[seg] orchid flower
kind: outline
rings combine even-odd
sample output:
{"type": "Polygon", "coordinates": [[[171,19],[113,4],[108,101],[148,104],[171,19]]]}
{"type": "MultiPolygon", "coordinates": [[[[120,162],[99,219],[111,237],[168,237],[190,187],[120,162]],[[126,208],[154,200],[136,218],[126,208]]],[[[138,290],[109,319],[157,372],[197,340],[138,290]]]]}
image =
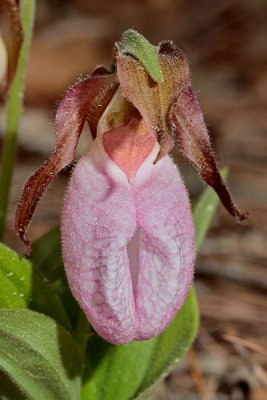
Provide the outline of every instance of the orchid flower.
{"type": "Polygon", "coordinates": [[[53,154],[27,181],[16,213],[16,229],[30,252],[30,243],[25,231],[41,195],[58,172],[72,162],[81,131],[87,120],[94,139],[93,143],[74,168],[64,200],[61,229],[64,266],[71,290],[96,332],[107,341],[116,344],[151,338],[166,328],[182,305],[192,284],[195,256],[194,230],[188,195],[179,171],[168,154],[177,140],[180,151],[197,169],[205,181],[214,188],[228,211],[240,221],[246,218],[246,214],[241,214],[234,204],[218,170],[203,117],[197,100],[191,89],[188,64],[182,52],[170,41],[161,42],[157,47],[151,45],[137,32],[131,30],[126,32],[115,48],[115,60],[116,72],[112,73],[100,67],[89,77],[78,82],[69,90],[61,102],[56,115],[56,142],[53,154]]]}

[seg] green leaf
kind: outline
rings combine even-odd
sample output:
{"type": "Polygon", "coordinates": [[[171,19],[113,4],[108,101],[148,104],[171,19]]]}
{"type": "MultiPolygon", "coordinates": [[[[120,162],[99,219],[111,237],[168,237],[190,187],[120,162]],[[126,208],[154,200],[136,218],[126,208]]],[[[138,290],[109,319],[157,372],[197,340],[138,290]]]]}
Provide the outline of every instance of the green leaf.
{"type": "Polygon", "coordinates": [[[156,343],[153,339],[148,341],[138,342],[132,342],[126,345],[112,345],[106,342],[94,334],[88,344],[88,364],[85,373],[81,399],[85,400],[89,399],[104,400],[114,399],[119,400],[130,399],[133,397],[141,383],[145,374],[156,343]]]}
{"type": "MultiPolygon", "coordinates": [[[[193,220],[195,228],[195,232],[196,248],[197,252],[199,252],[211,222],[214,215],[219,202],[219,198],[215,192],[211,187],[208,187],[201,196],[193,210],[193,220]]],[[[227,178],[228,172],[228,168],[223,168],[220,172],[224,179],[227,178]]]]}
{"type": "MultiPolygon", "coordinates": [[[[142,399],[147,397],[151,390],[174,366],[185,354],[191,345],[197,333],[199,320],[198,305],[193,287],[189,293],[183,306],[167,329],[159,336],[143,342],[133,342],[126,345],[115,346],[104,341],[94,334],[88,344],[88,362],[84,377],[81,399],[85,400],[89,399],[104,400],[111,398],[118,400],[142,399]]],[[[194,209],[193,216],[196,232],[197,251],[200,249],[218,202],[218,197],[212,189],[207,188],[194,209]]]]}
{"type": "Polygon", "coordinates": [[[60,299],[64,306],[73,329],[76,329],[76,325],[81,317],[81,311],[69,288],[65,275],[61,249],[60,228],[57,226],[50,230],[33,243],[32,247],[32,251],[30,255],[30,259],[34,265],[40,269],[43,275],[48,281],[51,287],[60,299]]]}
{"type": "Polygon", "coordinates": [[[140,342],[135,341],[125,345],[112,345],[95,336],[88,342],[88,363],[84,379],[85,382],[82,389],[81,399],[85,400],[89,399],[106,400],[113,398],[117,400],[128,400],[136,398],[147,391],[165,375],[166,375],[179,359],[181,359],[190,346],[197,332],[198,322],[198,308],[193,290],[191,290],[182,308],[177,314],[174,320],[162,334],[149,340],[140,342]]]}
{"type": "Polygon", "coordinates": [[[153,45],[144,38],[141,34],[134,30],[131,29],[124,32],[121,39],[117,44],[117,46],[120,52],[125,55],[129,54],[133,56],[141,62],[153,80],[157,82],[163,82],[163,77],[159,62],[158,55],[158,47],[153,45]]]}
{"type": "Polygon", "coordinates": [[[144,398],[151,390],[156,383],[157,383],[167,375],[179,360],[181,360],[188,350],[193,342],[197,334],[199,323],[199,316],[197,300],[195,295],[195,291],[192,287],[182,308],[177,314],[174,320],[163,333],[156,338],[156,345],[145,375],[143,381],[134,398],[139,399],[144,398]]]}
{"type": "Polygon", "coordinates": [[[82,358],[77,344],[68,332],[53,320],[45,316],[29,310],[6,310],[2,309],[0,312],[0,398],[8,400],[72,400],[79,399],[80,385],[80,377],[82,365],[82,358]]]}
{"type": "Polygon", "coordinates": [[[33,267],[31,263],[26,259],[20,256],[0,242],[0,308],[30,308],[34,310],[39,311],[54,318],[64,326],[69,328],[70,324],[66,312],[60,299],[56,293],[49,284],[38,269],[33,267]]]}
{"type": "Polygon", "coordinates": [[[20,257],[13,251],[0,242],[0,308],[27,308],[30,301],[31,295],[32,269],[30,263],[25,259],[20,257]]]}
{"type": "Polygon", "coordinates": [[[30,259],[34,265],[36,265],[43,273],[46,278],[49,282],[53,282],[65,275],[64,274],[64,268],[61,253],[60,228],[57,225],[56,227],[50,230],[33,243],[32,247],[32,251],[30,255],[30,259]]]}

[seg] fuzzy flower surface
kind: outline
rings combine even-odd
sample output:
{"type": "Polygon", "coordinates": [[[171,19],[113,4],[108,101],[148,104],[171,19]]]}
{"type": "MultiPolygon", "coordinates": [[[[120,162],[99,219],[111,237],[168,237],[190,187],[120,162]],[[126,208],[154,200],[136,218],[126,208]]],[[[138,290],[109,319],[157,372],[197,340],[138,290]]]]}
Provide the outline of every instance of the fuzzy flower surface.
{"type": "Polygon", "coordinates": [[[115,73],[109,72],[102,67],[97,69],[91,76],[80,81],[70,88],[61,102],[56,117],[56,142],[53,154],[27,181],[16,213],[16,230],[30,251],[30,243],[25,232],[37,204],[46,188],[58,172],[73,161],[78,140],[84,125],[87,121],[94,140],[92,145],[74,168],[65,197],[62,215],[62,248],[65,270],[71,290],[96,332],[107,341],[116,344],[151,338],[164,330],[181,307],[192,284],[195,255],[194,230],[188,195],[179,171],[168,154],[176,141],[180,151],[196,168],[205,181],[214,188],[228,211],[240,221],[248,216],[238,211],[219,172],[199,104],[191,89],[188,64],[182,52],[170,41],[161,42],[158,47],[150,45],[138,32],[130,30],[123,35],[122,39],[115,47],[115,73]],[[154,58],[154,66],[149,66],[149,57],[154,58]]]}

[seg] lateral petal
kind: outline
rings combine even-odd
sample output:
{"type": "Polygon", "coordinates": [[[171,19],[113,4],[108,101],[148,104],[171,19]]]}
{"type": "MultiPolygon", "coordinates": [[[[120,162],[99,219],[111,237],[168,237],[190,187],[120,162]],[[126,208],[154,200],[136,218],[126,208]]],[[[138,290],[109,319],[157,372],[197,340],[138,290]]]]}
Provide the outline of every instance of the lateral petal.
{"type": "Polygon", "coordinates": [[[95,76],[82,80],[73,86],[67,93],[61,102],[56,115],[55,127],[56,133],[56,140],[54,152],[50,158],[30,177],[26,183],[20,200],[17,207],[15,225],[17,233],[27,246],[28,253],[30,250],[30,244],[29,240],[25,234],[25,231],[30,221],[36,207],[44,191],[57,174],[73,160],[76,148],[82,129],[87,118],[94,116],[94,112],[101,106],[101,102],[105,103],[105,99],[115,92],[117,85],[116,79],[114,75],[104,75],[102,76],[95,76]]]}
{"type": "Polygon", "coordinates": [[[182,91],[173,105],[170,114],[170,120],[174,131],[178,139],[179,148],[182,153],[196,168],[202,177],[210,186],[214,188],[223,204],[230,214],[234,216],[240,221],[247,219],[248,212],[241,213],[235,205],[226,185],[221,176],[218,169],[208,133],[200,107],[196,97],[193,93],[191,87],[188,87],[182,91]]]}

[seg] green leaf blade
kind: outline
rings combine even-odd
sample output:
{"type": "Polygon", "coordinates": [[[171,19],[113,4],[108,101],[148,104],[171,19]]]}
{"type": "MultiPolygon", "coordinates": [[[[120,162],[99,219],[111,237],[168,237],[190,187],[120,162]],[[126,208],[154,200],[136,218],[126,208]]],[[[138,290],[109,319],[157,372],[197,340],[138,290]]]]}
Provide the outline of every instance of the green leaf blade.
{"type": "Polygon", "coordinates": [[[151,358],[145,375],[143,381],[134,398],[139,399],[145,398],[150,392],[155,385],[167,375],[179,360],[181,360],[188,350],[193,342],[197,334],[199,323],[199,317],[198,306],[194,289],[192,287],[182,307],[173,321],[163,333],[156,338],[156,343],[154,352],[151,358]]]}
{"type": "Polygon", "coordinates": [[[19,399],[44,400],[71,400],[79,398],[80,386],[80,377],[82,365],[82,359],[79,348],[76,343],[67,331],[53,320],[43,315],[27,310],[6,310],[2,309],[0,312],[0,380],[4,382],[0,386],[0,397],[19,390],[21,394],[19,399]]]}
{"type": "MultiPolygon", "coordinates": [[[[51,287],[60,299],[64,307],[72,326],[75,327],[79,319],[78,315],[81,313],[80,309],[69,288],[66,278],[64,270],[61,247],[60,230],[59,226],[56,226],[43,235],[32,244],[32,252],[30,255],[30,260],[40,271],[44,277],[49,283],[51,287]]],[[[38,306],[36,309],[38,312],[38,306]]]]}
{"type": "Polygon", "coordinates": [[[149,341],[137,342],[132,342],[126,345],[111,345],[95,335],[89,342],[88,347],[88,363],[85,375],[81,399],[84,400],[90,399],[107,400],[111,399],[122,400],[132,399],[141,383],[156,343],[153,339],[149,341]],[[95,348],[98,354],[95,354],[94,350],[95,348]]]}
{"type": "Polygon", "coordinates": [[[53,282],[65,275],[64,272],[63,262],[61,254],[60,227],[56,226],[50,230],[33,243],[32,247],[32,251],[29,257],[32,263],[40,269],[46,278],[49,282],[53,282]]]}
{"type": "Polygon", "coordinates": [[[59,297],[46,280],[41,272],[30,263],[30,261],[20,256],[2,243],[0,243],[0,308],[29,308],[41,312],[54,318],[60,323],[68,329],[70,328],[69,320],[64,307],[59,297]]]}
{"type": "MultiPolygon", "coordinates": [[[[199,199],[196,205],[193,210],[193,220],[195,228],[195,232],[196,250],[198,254],[206,235],[219,202],[219,198],[215,192],[211,187],[208,187],[199,199]]],[[[224,180],[228,174],[228,169],[224,167],[220,172],[224,180]]]]}
{"type": "Polygon", "coordinates": [[[109,344],[96,336],[89,342],[88,351],[88,361],[89,365],[84,380],[81,399],[86,400],[92,398],[99,400],[107,400],[111,398],[116,398],[116,400],[128,400],[138,398],[143,396],[150,391],[153,386],[168,373],[178,360],[182,358],[192,343],[197,333],[199,320],[197,302],[192,288],[182,308],[177,314],[174,320],[164,332],[159,336],[146,341],[139,342],[135,341],[128,344],[118,346],[109,344]],[[95,349],[99,354],[95,354],[90,348],[95,349]],[[98,356],[99,360],[94,365],[94,361],[98,356]]]}
{"type": "Polygon", "coordinates": [[[26,308],[30,300],[31,290],[32,273],[31,266],[26,259],[21,258],[13,251],[0,242],[0,308],[26,308]]]}

